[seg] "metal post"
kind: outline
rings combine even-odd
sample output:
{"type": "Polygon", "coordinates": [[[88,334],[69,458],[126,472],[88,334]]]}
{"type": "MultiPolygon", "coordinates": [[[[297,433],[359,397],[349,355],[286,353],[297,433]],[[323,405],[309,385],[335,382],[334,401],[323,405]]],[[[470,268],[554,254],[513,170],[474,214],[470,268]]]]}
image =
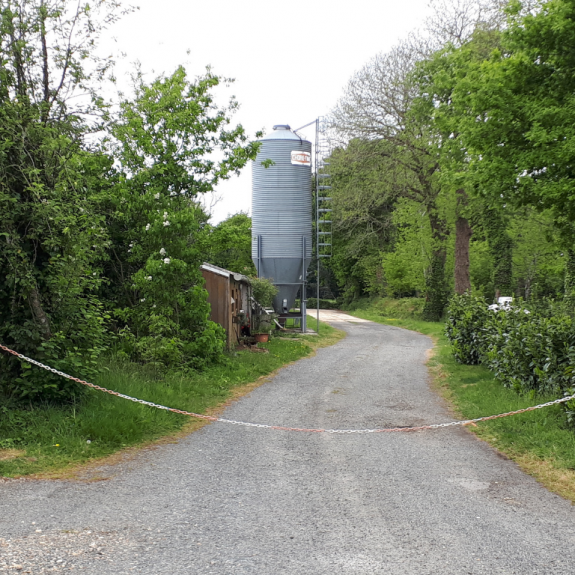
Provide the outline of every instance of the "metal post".
{"type": "Polygon", "coordinates": [[[302,333],[306,332],[306,279],[305,261],[306,255],[306,237],[302,235],[302,277],[301,298],[300,309],[302,317],[301,324],[302,333]]]}
{"type": "Polygon", "coordinates": [[[257,245],[257,263],[258,261],[257,270],[257,277],[261,277],[260,273],[261,265],[261,251],[262,237],[263,236],[259,235],[256,237],[257,245]]]}
{"type": "Polygon", "coordinates": [[[317,264],[316,287],[316,316],[317,332],[319,335],[319,317],[320,303],[319,299],[320,293],[320,268],[319,245],[319,168],[318,164],[319,154],[319,119],[317,117],[316,122],[315,160],[316,182],[316,252],[317,264]]]}

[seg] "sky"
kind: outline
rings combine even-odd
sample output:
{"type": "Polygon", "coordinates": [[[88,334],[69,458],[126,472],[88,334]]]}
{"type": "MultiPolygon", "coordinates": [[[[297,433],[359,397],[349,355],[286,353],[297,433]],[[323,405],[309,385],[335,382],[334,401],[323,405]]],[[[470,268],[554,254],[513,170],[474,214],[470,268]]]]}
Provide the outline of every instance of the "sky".
{"type": "MultiPolygon", "coordinates": [[[[349,78],[376,54],[387,50],[421,24],[428,11],[427,0],[308,0],[304,2],[292,0],[161,0],[135,0],[139,10],[126,16],[110,28],[102,39],[101,47],[104,51],[125,54],[117,66],[118,85],[125,90],[130,69],[137,60],[149,79],[161,74],[169,74],[183,64],[191,77],[201,74],[209,64],[215,74],[236,79],[227,95],[234,94],[241,106],[233,119],[243,125],[250,136],[262,129],[269,133],[275,124],[288,124],[295,129],[329,112],[341,96],[349,78]]],[[[212,209],[212,223],[217,223],[233,213],[251,210],[251,166],[247,166],[240,175],[220,184],[216,190],[220,200],[212,209]]],[[[312,127],[301,132],[313,141],[315,135],[312,127]]]]}

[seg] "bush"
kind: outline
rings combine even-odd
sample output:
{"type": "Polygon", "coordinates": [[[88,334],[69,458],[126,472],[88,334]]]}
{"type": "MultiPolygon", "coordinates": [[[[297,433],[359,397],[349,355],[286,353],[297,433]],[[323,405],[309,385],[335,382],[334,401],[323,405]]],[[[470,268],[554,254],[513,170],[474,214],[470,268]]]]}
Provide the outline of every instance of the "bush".
{"type": "MultiPolygon", "coordinates": [[[[319,301],[319,308],[322,309],[331,310],[338,309],[337,300],[332,300],[320,298],[319,301]]],[[[317,298],[307,298],[307,309],[310,310],[317,309],[317,298]]]]}
{"type": "Polygon", "coordinates": [[[272,306],[273,299],[279,290],[269,279],[265,278],[250,277],[250,281],[252,286],[252,291],[254,299],[264,308],[268,308],[272,306]]]}
{"type": "Polygon", "coordinates": [[[425,298],[404,298],[396,299],[395,298],[363,298],[346,305],[337,301],[342,306],[339,308],[349,311],[361,310],[379,313],[382,317],[402,319],[416,319],[421,320],[425,302],[425,298]]]}
{"type": "Polygon", "coordinates": [[[485,327],[489,318],[489,314],[494,315],[490,311],[486,302],[483,298],[466,294],[453,296],[448,306],[446,326],[446,334],[451,343],[453,355],[459,363],[471,365],[481,363],[481,356],[485,346],[485,327]]]}
{"type": "MultiPolygon", "coordinates": [[[[484,299],[466,294],[452,297],[449,305],[446,334],[451,343],[454,356],[460,363],[473,364],[481,363],[491,369],[504,386],[512,388],[521,393],[561,394],[572,395],[575,379],[572,366],[575,361],[575,321],[562,304],[547,300],[525,308],[524,304],[512,306],[506,311],[491,311],[484,299]]],[[[575,421],[575,401],[573,405],[566,405],[567,416],[575,421]]]]}

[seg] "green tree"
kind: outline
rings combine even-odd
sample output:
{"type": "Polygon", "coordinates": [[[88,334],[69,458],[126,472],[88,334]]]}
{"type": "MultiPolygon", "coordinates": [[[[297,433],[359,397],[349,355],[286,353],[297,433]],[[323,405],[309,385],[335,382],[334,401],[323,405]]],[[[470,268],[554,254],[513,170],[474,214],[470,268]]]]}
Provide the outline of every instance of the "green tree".
{"type": "Polygon", "coordinates": [[[367,141],[353,138],[346,147],[335,149],[330,158],[330,179],[334,227],[334,256],[328,263],[321,261],[334,272],[343,291],[343,297],[348,301],[363,295],[384,295],[385,283],[381,255],[388,248],[393,237],[392,213],[397,194],[397,189],[391,171],[393,167],[386,154],[390,146],[384,141],[367,141]]]}
{"type": "MultiPolygon", "coordinates": [[[[85,136],[97,129],[105,114],[92,89],[106,77],[110,61],[96,59],[94,51],[102,27],[115,20],[119,12],[118,3],[97,1],[91,5],[60,0],[24,0],[17,2],[7,0],[0,4],[0,243],[0,340],[6,345],[62,370],[88,377],[95,375],[98,354],[105,346],[105,315],[95,294],[101,282],[101,264],[108,239],[100,208],[110,161],[103,155],[90,150],[85,136]]],[[[3,355],[0,359],[0,386],[7,396],[32,398],[37,396],[64,398],[79,391],[77,385],[3,355]]]]}
{"type": "Polygon", "coordinates": [[[575,137],[575,52],[571,49],[575,44],[575,4],[569,0],[551,0],[537,3],[536,9],[526,14],[526,3],[512,2],[508,10],[508,25],[501,38],[501,46],[481,61],[470,61],[459,76],[453,95],[454,106],[460,110],[460,129],[470,168],[480,193],[494,202],[516,205],[531,205],[540,210],[551,209],[569,245],[573,243],[573,222],[575,218],[575,197],[572,193],[575,155],[573,144],[575,137]]]}
{"type": "Polygon", "coordinates": [[[209,72],[193,81],[188,80],[184,69],[180,67],[171,76],[158,78],[148,85],[136,75],[135,98],[121,102],[120,116],[113,126],[112,151],[119,162],[109,226],[113,244],[108,276],[117,296],[117,315],[126,324],[121,333],[125,352],[133,358],[163,366],[184,366],[199,368],[219,358],[225,344],[222,329],[209,320],[209,306],[199,267],[205,258],[208,234],[207,216],[199,204],[201,194],[212,191],[219,181],[228,179],[257,154],[257,143],[249,142],[242,125],[231,126],[231,114],[237,106],[233,99],[227,108],[218,108],[214,101],[214,90],[222,79],[209,72]],[[219,160],[212,159],[217,151],[219,160]]]}
{"type": "Polygon", "coordinates": [[[215,226],[210,226],[207,231],[206,242],[206,261],[229,270],[246,275],[256,275],[256,270],[251,255],[252,248],[251,219],[244,211],[230,216],[215,226]]]}

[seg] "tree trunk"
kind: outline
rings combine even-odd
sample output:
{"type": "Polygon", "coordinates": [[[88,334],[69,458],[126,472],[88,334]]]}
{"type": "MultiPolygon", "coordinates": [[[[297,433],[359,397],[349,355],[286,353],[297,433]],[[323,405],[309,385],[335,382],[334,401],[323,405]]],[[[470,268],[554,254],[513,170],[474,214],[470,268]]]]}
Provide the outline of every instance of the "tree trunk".
{"type": "Polygon", "coordinates": [[[456,191],[457,197],[457,207],[458,215],[455,230],[456,234],[455,239],[455,266],[454,270],[455,288],[455,293],[462,294],[471,290],[470,273],[470,262],[469,255],[470,239],[472,235],[472,229],[467,218],[463,217],[461,214],[462,209],[467,205],[467,198],[464,190],[460,189],[456,191]]]}
{"type": "Polygon", "coordinates": [[[429,321],[440,321],[447,301],[447,288],[445,280],[446,247],[445,243],[448,233],[445,221],[438,217],[434,209],[430,211],[430,221],[434,246],[429,274],[426,279],[426,300],[422,315],[424,320],[429,321]]]}
{"type": "Polygon", "coordinates": [[[564,292],[564,297],[566,302],[572,305],[575,303],[575,249],[571,248],[567,250],[567,259],[565,269],[564,292]]]}
{"type": "Polygon", "coordinates": [[[483,218],[491,257],[493,264],[493,277],[495,292],[495,303],[501,295],[508,296],[512,296],[512,266],[513,246],[512,241],[507,233],[506,226],[506,221],[498,208],[485,208],[483,218]]]}
{"type": "Polygon", "coordinates": [[[28,300],[34,316],[39,324],[43,339],[48,340],[51,336],[51,329],[49,320],[42,306],[38,290],[35,286],[30,292],[28,296],[28,300]]]}

